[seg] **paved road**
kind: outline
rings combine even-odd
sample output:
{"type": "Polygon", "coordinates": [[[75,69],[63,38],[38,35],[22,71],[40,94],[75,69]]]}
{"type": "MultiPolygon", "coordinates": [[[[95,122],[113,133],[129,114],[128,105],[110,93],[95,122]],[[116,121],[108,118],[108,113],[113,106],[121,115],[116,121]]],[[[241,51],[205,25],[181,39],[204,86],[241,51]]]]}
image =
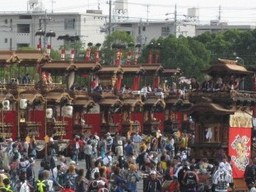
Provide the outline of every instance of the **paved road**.
{"type": "MultiPolygon", "coordinates": [[[[36,159],[35,162],[34,168],[36,176],[38,175],[38,172],[40,168],[40,164],[41,160],[40,159],[36,159]]],[[[139,181],[137,186],[138,192],[143,192],[143,184],[142,180],[140,181],[139,181]]],[[[80,161],[79,162],[78,167],[81,168],[85,168],[85,162],[86,161],[82,160],[80,161]]],[[[70,160],[68,157],[68,162],[70,162],[70,160]]],[[[58,160],[56,163],[58,164],[58,160]]]]}

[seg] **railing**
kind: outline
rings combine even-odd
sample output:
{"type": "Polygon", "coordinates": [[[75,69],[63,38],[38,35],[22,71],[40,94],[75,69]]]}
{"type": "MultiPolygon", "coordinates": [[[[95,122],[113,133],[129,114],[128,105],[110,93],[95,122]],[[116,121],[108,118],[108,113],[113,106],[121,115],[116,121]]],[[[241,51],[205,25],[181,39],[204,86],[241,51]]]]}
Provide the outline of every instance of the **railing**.
{"type": "Polygon", "coordinates": [[[66,135],[66,131],[65,128],[67,124],[67,122],[65,121],[55,121],[54,123],[54,127],[53,128],[57,131],[53,134],[56,136],[62,136],[66,135]]]}
{"type": "Polygon", "coordinates": [[[26,128],[29,136],[30,134],[30,136],[33,135],[35,136],[39,134],[39,127],[42,125],[40,123],[36,122],[27,121],[26,124],[26,128]]]}
{"type": "Polygon", "coordinates": [[[11,129],[12,125],[10,124],[8,124],[0,122],[0,137],[7,138],[12,136],[12,130],[11,129]]]}

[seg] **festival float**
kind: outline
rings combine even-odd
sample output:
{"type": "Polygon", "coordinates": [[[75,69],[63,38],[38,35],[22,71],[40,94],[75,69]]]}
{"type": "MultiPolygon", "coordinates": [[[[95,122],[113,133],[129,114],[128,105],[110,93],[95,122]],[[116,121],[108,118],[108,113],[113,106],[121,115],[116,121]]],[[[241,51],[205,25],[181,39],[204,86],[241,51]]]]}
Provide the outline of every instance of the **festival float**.
{"type": "Polygon", "coordinates": [[[204,71],[207,75],[200,89],[196,90],[190,92],[189,99],[192,105],[187,111],[190,116],[191,114],[194,124],[194,128],[193,132],[194,136],[194,142],[190,145],[191,149],[191,156],[201,158],[205,157],[211,160],[220,160],[227,154],[232,165],[234,181],[237,187],[245,186],[243,180],[245,168],[248,163],[252,155],[255,155],[255,152],[251,150],[253,134],[253,121],[256,95],[251,86],[252,82],[253,72],[248,70],[236,60],[218,59],[210,68],[204,71]]]}
{"type": "Polygon", "coordinates": [[[95,133],[102,136],[108,133],[113,135],[117,133],[124,136],[130,137],[133,133],[138,132],[145,134],[156,134],[160,131],[166,135],[185,132],[192,136],[190,143],[190,156],[197,158],[206,157],[211,160],[220,156],[224,153],[229,155],[233,166],[234,178],[241,178],[250,157],[255,154],[254,146],[255,108],[256,99],[254,78],[255,80],[254,70],[249,71],[235,60],[220,59],[209,68],[203,71],[207,77],[200,87],[194,87],[191,79],[188,84],[187,92],[183,93],[180,86],[180,82],[187,82],[186,78],[181,76],[182,70],[164,68],[159,61],[159,49],[149,49],[148,63],[138,63],[139,51],[133,52],[129,51],[123,59],[121,48],[117,48],[113,65],[100,65],[100,59],[99,44],[94,52],[89,44],[82,60],[77,61],[72,50],[67,58],[65,50],[61,50],[61,59],[56,61],[51,59],[48,52],[36,51],[0,51],[1,74],[2,72],[0,99],[1,106],[0,139],[9,138],[27,140],[34,137],[38,143],[43,140],[41,148],[52,138],[59,141],[60,145],[66,147],[68,142],[73,139],[75,135],[89,135],[95,133]]]}
{"type": "Polygon", "coordinates": [[[90,134],[95,133],[102,135],[108,132],[112,134],[118,132],[123,135],[128,136],[135,132],[148,133],[155,132],[159,130],[163,131],[163,127],[166,120],[164,111],[166,106],[165,100],[169,95],[169,90],[165,89],[164,83],[169,76],[179,76],[180,69],[165,69],[159,62],[159,51],[150,51],[148,63],[138,63],[139,53],[140,46],[136,46],[137,51],[133,52],[131,51],[123,58],[121,48],[116,49],[116,53],[114,61],[114,66],[108,65],[103,67],[100,63],[99,44],[93,52],[90,44],[85,51],[83,61],[77,61],[72,50],[68,56],[65,50],[61,50],[61,56],[60,60],[52,60],[49,55],[50,51],[45,52],[41,51],[0,51],[0,58],[1,66],[3,76],[1,86],[1,137],[5,138],[9,137],[18,138],[34,137],[38,140],[43,140],[46,136],[50,138],[71,140],[77,134],[90,134]],[[143,89],[147,83],[151,85],[151,90],[147,90],[143,89]]]}

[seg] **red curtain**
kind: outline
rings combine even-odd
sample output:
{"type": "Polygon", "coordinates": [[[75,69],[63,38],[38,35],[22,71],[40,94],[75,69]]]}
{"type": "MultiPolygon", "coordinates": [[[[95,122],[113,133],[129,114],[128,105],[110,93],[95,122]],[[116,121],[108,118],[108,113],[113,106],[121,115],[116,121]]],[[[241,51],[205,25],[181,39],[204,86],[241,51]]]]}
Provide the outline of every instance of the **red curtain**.
{"type": "Polygon", "coordinates": [[[90,114],[86,114],[85,113],[84,118],[87,124],[91,125],[92,127],[92,128],[91,132],[93,133],[97,133],[97,135],[100,135],[101,118],[101,114],[99,113],[88,113],[90,114]]]}
{"type": "Polygon", "coordinates": [[[133,85],[132,90],[134,90],[135,91],[140,89],[139,85],[140,87],[140,76],[135,76],[133,79],[133,85]]]}
{"type": "Polygon", "coordinates": [[[12,131],[11,131],[12,133],[12,138],[15,139],[17,138],[18,134],[17,116],[17,112],[15,111],[6,111],[8,112],[4,112],[3,117],[3,121],[4,123],[8,123],[12,125],[12,129],[11,127],[12,131]]]}
{"type": "Polygon", "coordinates": [[[64,117],[64,121],[68,124],[65,126],[66,134],[65,139],[73,139],[74,137],[73,133],[74,135],[73,122],[73,118],[68,117],[64,117]]]}
{"type": "Polygon", "coordinates": [[[122,77],[118,77],[116,81],[115,87],[118,92],[121,88],[122,82],[122,77]]]}
{"type": "Polygon", "coordinates": [[[117,131],[120,131],[121,129],[121,124],[122,114],[120,113],[116,113],[114,114],[113,115],[113,120],[115,124],[118,124],[117,131]]]}
{"type": "Polygon", "coordinates": [[[154,77],[153,84],[153,88],[158,88],[159,86],[160,81],[160,77],[158,76],[156,77],[154,77]]]}
{"type": "Polygon", "coordinates": [[[138,121],[140,124],[141,128],[140,132],[142,132],[143,128],[144,119],[143,112],[132,112],[131,115],[131,120],[134,121],[138,121]]]}
{"type": "Polygon", "coordinates": [[[164,112],[156,112],[158,113],[154,113],[154,117],[158,120],[156,121],[160,121],[159,129],[160,129],[162,133],[163,131],[164,125],[163,124],[165,119],[164,112]]]}
{"type": "Polygon", "coordinates": [[[229,147],[228,151],[230,158],[231,156],[231,161],[233,172],[233,177],[236,178],[244,178],[244,174],[245,168],[249,161],[249,159],[251,155],[251,140],[252,130],[251,128],[237,127],[230,127],[229,132],[229,147]]]}
{"type": "Polygon", "coordinates": [[[43,140],[45,135],[45,111],[43,110],[35,110],[33,111],[34,110],[30,111],[30,121],[36,122],[40,124],[39,129],[39,135],[35,137],[42,140],[43,140]]]}

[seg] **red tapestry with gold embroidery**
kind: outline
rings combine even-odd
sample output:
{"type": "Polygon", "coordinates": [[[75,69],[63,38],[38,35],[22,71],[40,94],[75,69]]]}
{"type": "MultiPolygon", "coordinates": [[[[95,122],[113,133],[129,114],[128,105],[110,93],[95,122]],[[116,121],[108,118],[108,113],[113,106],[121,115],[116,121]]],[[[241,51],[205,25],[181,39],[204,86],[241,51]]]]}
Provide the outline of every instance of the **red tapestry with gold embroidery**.
{"type": "Polygon", "coordinates": [[[243,178],[246,165],[249,163],[249,159],[251,156],[251,148],[252,126],[252,117],[249,112],[243,112],[239,111],[234,114],[235,115],[230,115],[230,119],[229,138],[229,150],[228,148],[229,153],[228,153],[231,158],[231,162],[233,173],[233,177],[236,178],[243,178]]]}

